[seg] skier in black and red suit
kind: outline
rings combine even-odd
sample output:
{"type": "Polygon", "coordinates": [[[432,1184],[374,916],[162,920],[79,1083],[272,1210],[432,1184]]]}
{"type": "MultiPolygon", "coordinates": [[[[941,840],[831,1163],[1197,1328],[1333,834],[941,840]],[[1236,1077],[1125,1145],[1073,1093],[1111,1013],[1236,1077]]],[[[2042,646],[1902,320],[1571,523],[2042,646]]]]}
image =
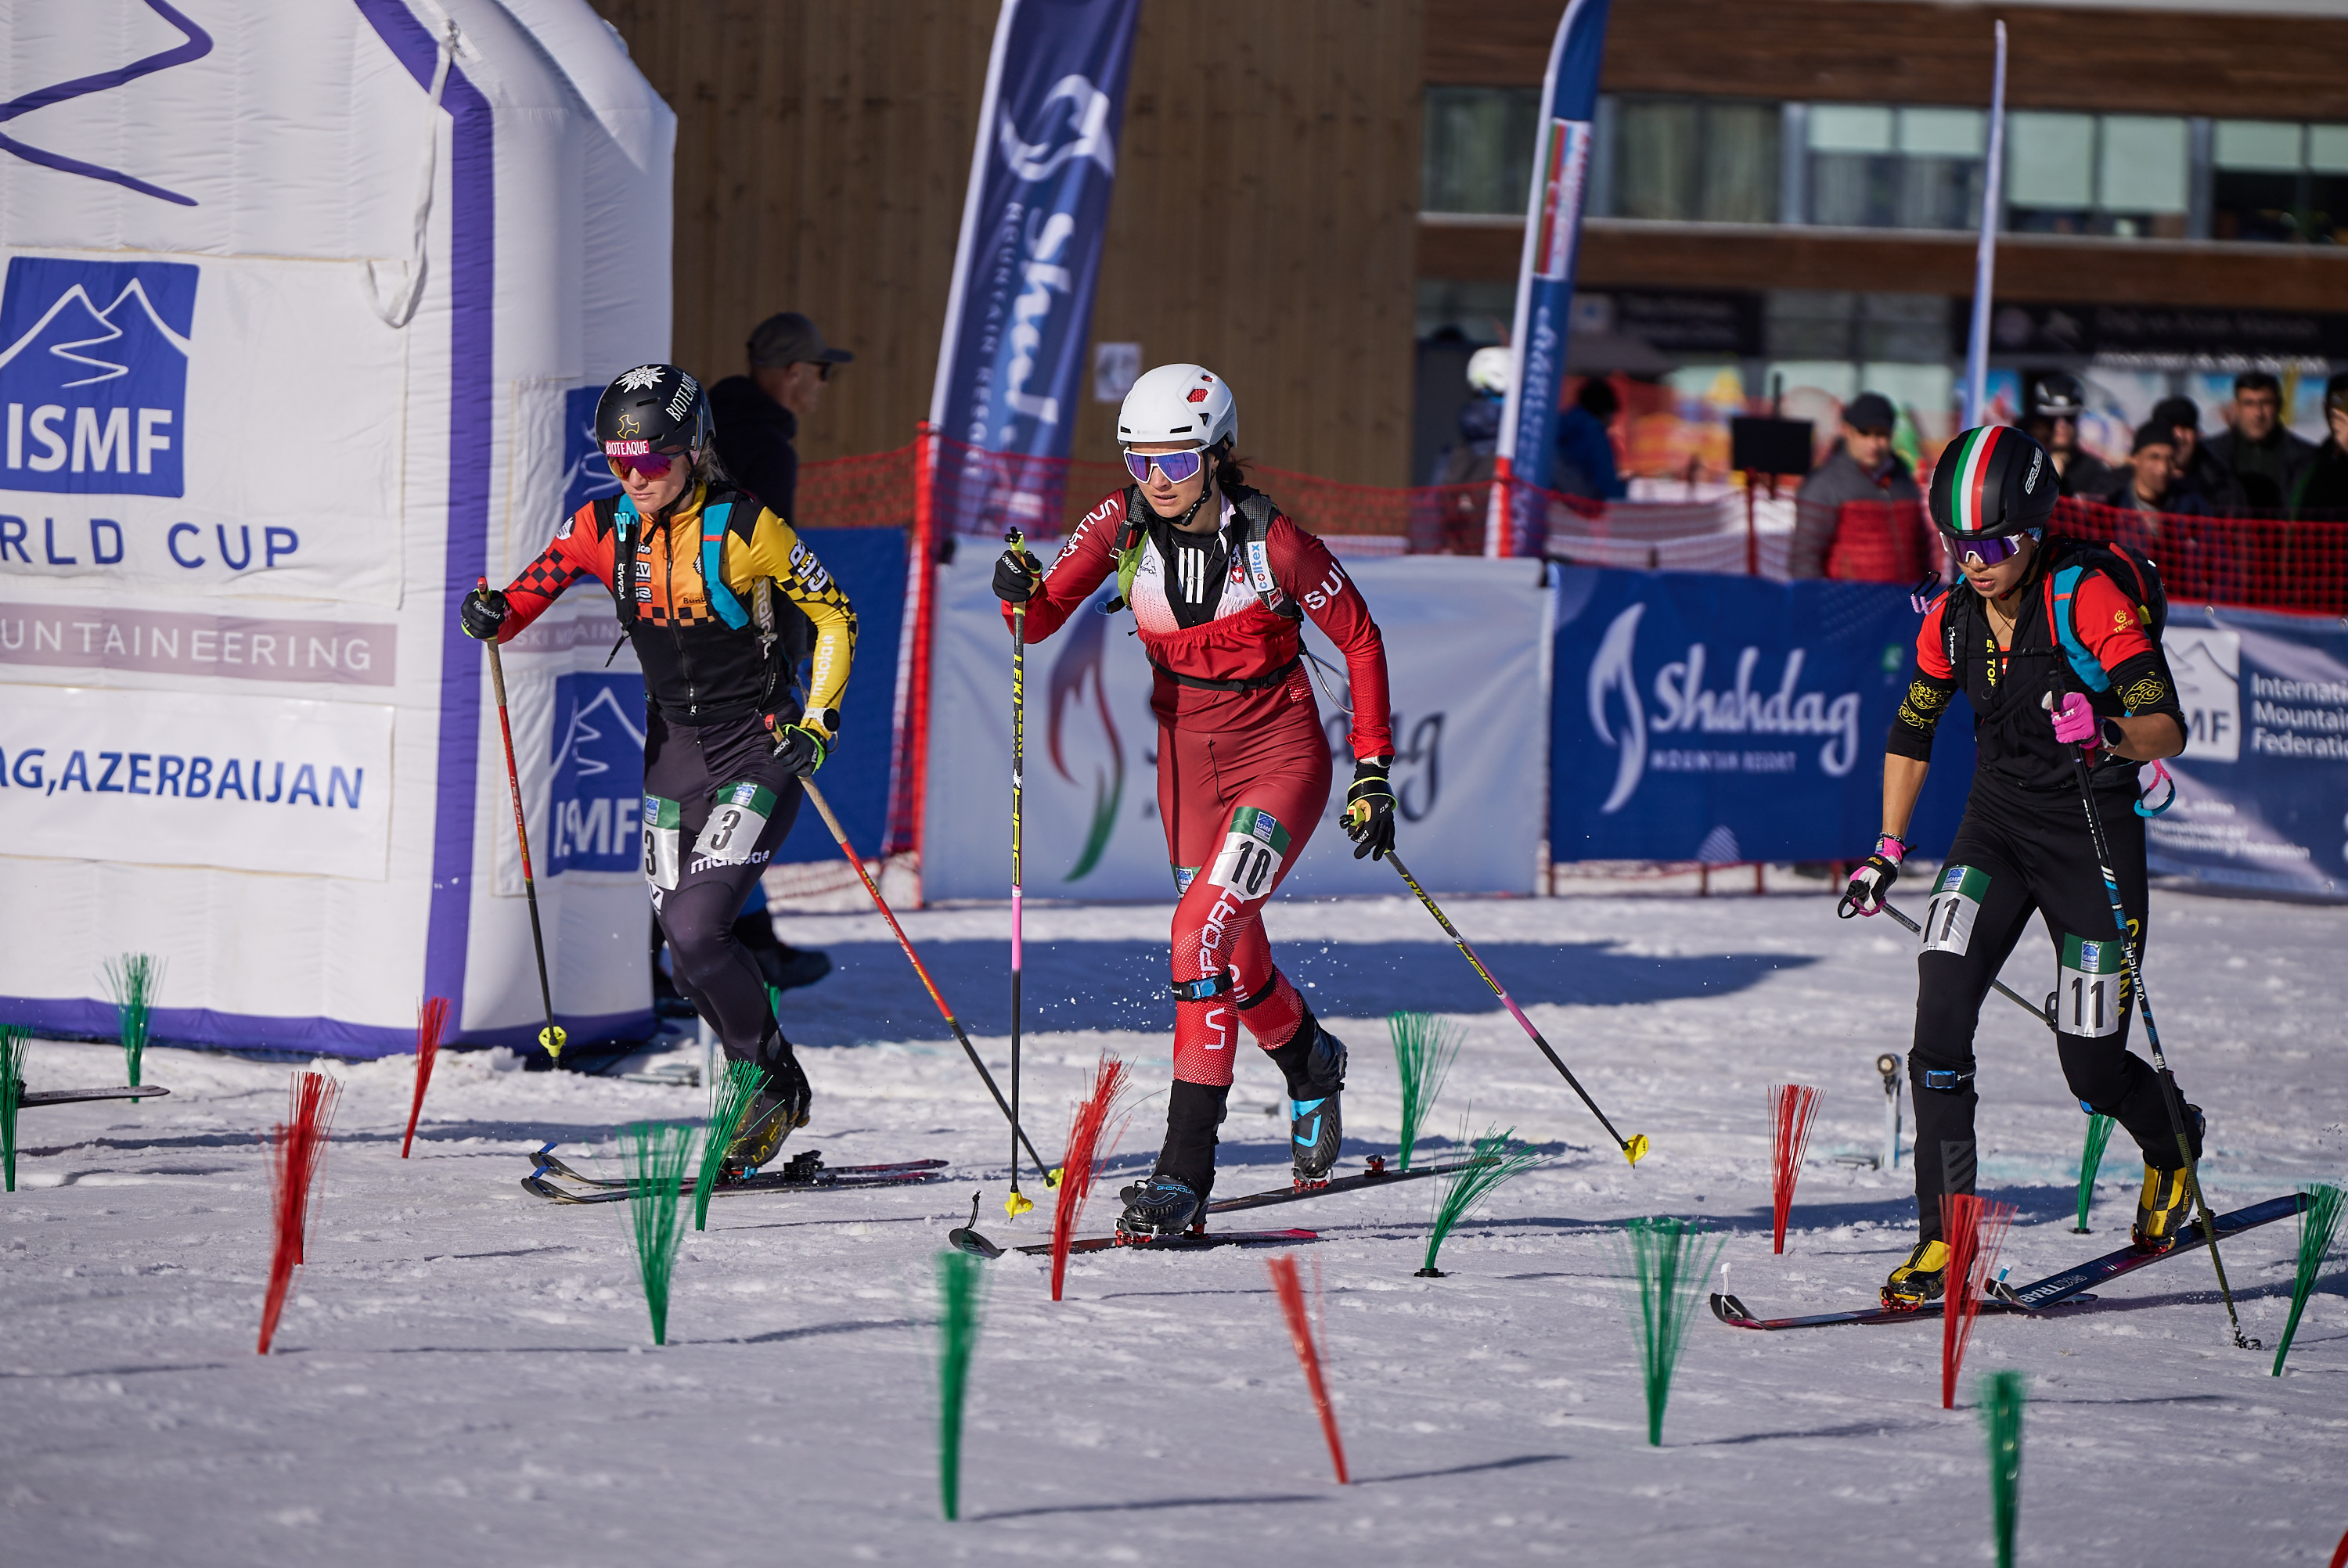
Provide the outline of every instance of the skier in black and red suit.
{"type": "MultiPolygon", "coordinates": [[[[1951,700],[1962,691],[1973,710],[1978,762],[1965,811],[1932,889],[1925,919],[1910,1071],[1917,1121],[1915,1163],[1921,1238],[1881,1288],[1886,1307],[1912,1309],[1943,1296],[1950,1249],[1942,1234],[1941,1194],[1973,1193],[1976,1174],[1974,1035],[1981,1004],[2034,914],[2041,915],[2058,959],[2056,1051],[2068,1086],[2085,1111],[2115,1117],[2140,1144],[2147,1166],[2133,1235],[2139,1246],[2171,1247],[2187,1220],[2186,1174],[2162,1088],[2151,1066],[2126,1048],[2134,999],[2076,780],[2075,759],[2090,747],[2092,791],[2139,956],[2147,921],[2147,829],[2137,806],[2139,765],[2181,753],[2187,736],[2173,679],[2138,599],[2114,576],[2132,565],[2047,532],[2060,481],[2048,452],[2013,427],[1982,427],[1959,434],[1936,466],[1928,506],[1962,569],[1962,579],[1931,604],[1917,637],[1917,669],[1887,738],[1881,834],[1873,855],[1852,874],[1839,912],[1877,914],[1910,846],[1902,840],[1927,774],[1934,733],[1951,700]]],[[[2197,1159],[2203,1118],[2188,1104],[2183,1109],[2197,1159]]]]}
{"type": "Polygon", "coordinates": [[[770,1006],[765,976],[732,928],[747,893],[788,833],[803,795],[800,780],[819,768],[837,743],[838,702],[849,679],[857,626],[850,600],[787,521],[732,483],[715,450],[708,399],[694,377],[672,364],[646,364],[626,371],[603,392],[595,415],[597,440],[623,493],[588,503],[559,524],[548,547],[502,591],[476,589],[460,606],[462,629],[476,639],[510,641],[582,578],[611,592],[644,676],[647,703],[643,821],[645,876],[680,985],[731,1059],[760,1067],[760,1087],[726,1157],[729,1169],[748,1170],[771,1162],[789,1130],[808,1122],[810,1086],[770,1006]],[[815,627],[804,699],[778,615],[795,606],[815,627]]]}
{"type": "Polygon", "coordinates": [[[1202,1220],[1213,1180],[1217,1136],[1233,1077],[1241,1024],[1282,1070],[1290,1099],[1294,1178],[1301,1186],[1325,1183],[1339,1153],[1345,1050],[1273,963],[1261,917],[1262,907],[1304,847],[1328,801],[1331,753],[1301,654],[1300,620],[1307,614],[1344,653],[1350,681],[1354,773],[1343,821],[1356,856],[1380,857],[1395,845],[1388,682],[1381,634],[1358,589],[1324,546],[1249,487],[1234,457],[1236,404],[1221,378],[1193,364],[1153,368],[1136,382],[1121,407],[1117,434],[1134,482],[1090,511],[1039,579],[1034,558],[1014,548],[997,560],[993,586],[1006,606],[1026,603],[1026,637],[1046,639],[1114,573],[1155,673],[1152,705],[1159,721],[1159,804],[1179,899],[1171,930],[1176,1043],[1166,1138],[1153,1176],[1127,1189],[1118,1230],[1129,1235],[1179,1235],[1202,1220]]]}

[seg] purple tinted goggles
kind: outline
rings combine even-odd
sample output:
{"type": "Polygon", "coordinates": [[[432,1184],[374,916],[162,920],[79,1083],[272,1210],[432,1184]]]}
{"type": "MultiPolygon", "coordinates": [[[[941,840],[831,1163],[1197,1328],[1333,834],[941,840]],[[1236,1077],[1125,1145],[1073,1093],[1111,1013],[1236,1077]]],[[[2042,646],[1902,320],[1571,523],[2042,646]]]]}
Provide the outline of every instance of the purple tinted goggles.
{"type": "Polygon", "coordinates": [[[2042,530],[2034,528],[2016,535],[1990,537],[1964,541],[1958,546],[1959,559],[1965,565],[1988,569],[2000,565],[2018,552],[2022,539],[2026,538],[2035,541],[2041,537],[2042,530]]]}
{"type": "Polygon", "coordinates": [[[1148,483],[1150,467],[1154,465],[1169,482],[1177,485],[1186,482],[1199,473],[1205,455],[1201,449],[1194,449],[1152,454],[1142,454],[1128,450],[1124,453],[1125,465],[1137,484],[1148,483]]]}

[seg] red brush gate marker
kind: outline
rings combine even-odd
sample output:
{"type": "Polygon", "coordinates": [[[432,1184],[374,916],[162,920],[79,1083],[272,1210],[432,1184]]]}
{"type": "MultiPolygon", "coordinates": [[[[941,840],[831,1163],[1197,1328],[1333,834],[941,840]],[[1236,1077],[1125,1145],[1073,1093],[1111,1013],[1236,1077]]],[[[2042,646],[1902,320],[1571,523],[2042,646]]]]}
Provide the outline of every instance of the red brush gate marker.
{"type": "Polygon", "coordinates": [[[1941,1199],[1944,1237],[1951,1252],[1944,1276],[1942,1370],[1942,1408],[1953,1409],[1957,1378],[1985,1286],[2005,1235],[2017,1211],[2014,1205],[1984,1199],[1973,1194],[1947,1194],[1941,1199]]]}
{"type": "Polygon", "coordinates": [[[1296,1260],[1292,1255],[1282,1255],[1267,1259],[1268,1269],[1318,1414],[1333,1460],[1337,1483],[1349,1485],[1349,1477],[1338,1426],[1327,1391],[1301,1286],[1296,1260]]]}
{"type": "MultiPolygon", "coordinates": [[[[1076,1109],[1057,1188],[1053,1225],[1051,1288],[1053,1301],[1062,1300],[1064,1277],[1070,1245],[1099,1161],[1107,1156],[1100,1144],[1116,1109],[1116,1102],[1128,1080],[1128,1069],[1117,1057],[1103,1050],[1085,1098],[1076,1109]]],[[[1109,1136],[1110,1153],[1117,1139],[1109,1136]]]]}
{"type": "Polygon", "coordinates": [[[304,1262],[312,1190],[324,1159],[340,1086],[324,1073],[304,1071],[292,1076],[287,1120],[276,1125],[269,1136],[274,1243],[257,1350],[263,1355],[269,1352],[294,1270],[304,1262]]]}
{"type": "Polygon", "coordinates": [[[417,1061],[411,1112],[403,1142],[401,1158],[407,1159],[428,1082],[445,1031],[450,1004],[448,999],[432,996],[421,1004],[418,1016],[417,1061]]]}
{"type": "Polygon", "coordinates": [[[1819,1094],[1816,1089],[1790,1084],[1774,1087],[1769,1092],[1772,1132],[1774,1252],[1782,1255],[1790,1210],[1819,1094]]]}

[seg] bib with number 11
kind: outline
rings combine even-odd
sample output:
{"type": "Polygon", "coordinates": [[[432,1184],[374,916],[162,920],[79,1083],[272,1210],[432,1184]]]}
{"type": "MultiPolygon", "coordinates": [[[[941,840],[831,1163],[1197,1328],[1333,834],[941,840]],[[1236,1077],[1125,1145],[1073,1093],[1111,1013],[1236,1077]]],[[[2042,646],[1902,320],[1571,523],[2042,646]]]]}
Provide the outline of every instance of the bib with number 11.
{"type": "Polygon", "coordinates": [[[1208,883],[1229,890],[1248,901],[1267,893],[1272,880],[1292,841],[1289,834],[1268,811],[1242,807],[1233,815],[1231,827],[1207,876],[1208,883]]]}
{"type": "Polygon", "coordinates": [[[2121,1006],[2127,989],[2125,955],[2117,939],[2091,940],[2067,934],[2064,937],[2057,987],[2058,1027],[2063,1033],[2098,1038],[2117,1033],[2122,1020],[2121,1006]]]}

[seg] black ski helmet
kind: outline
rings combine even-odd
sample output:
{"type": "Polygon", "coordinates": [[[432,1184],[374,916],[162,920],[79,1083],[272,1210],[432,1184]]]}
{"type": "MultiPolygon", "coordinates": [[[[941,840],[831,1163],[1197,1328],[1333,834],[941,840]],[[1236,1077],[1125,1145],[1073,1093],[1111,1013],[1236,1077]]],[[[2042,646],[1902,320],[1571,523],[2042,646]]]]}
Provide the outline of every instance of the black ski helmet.
{"type": "Polygon", "coordinates": [[[2085,389],[2076,376],[2060,371],[2043,374],[2034,377],[2030,384],[2027,411],[2029,417],[2048,419],[2067,418],[2076,420],[2085,408],[2085,389]]]}
{"type": "Polygon", "coordinates": [[[2010,426],[1981,426],[1960,433],[1942,452],[1934,470],[1929,503],[1931,520],[1939,530],[1958,540],[2008,535],[2044,526],[2054,510],[2059,486],[2054,468],[2043,446],[2024,433],[2010,426]]]}
{"type": "Polygon", "coordinates": [[[607,457],[656,455],[690,456],[706,447],[714,423],[706,395],[696,379],[677,366],[649,363],[626,371],[610,384],[598,401],[595,416],[595,436],[607,457]]]}

